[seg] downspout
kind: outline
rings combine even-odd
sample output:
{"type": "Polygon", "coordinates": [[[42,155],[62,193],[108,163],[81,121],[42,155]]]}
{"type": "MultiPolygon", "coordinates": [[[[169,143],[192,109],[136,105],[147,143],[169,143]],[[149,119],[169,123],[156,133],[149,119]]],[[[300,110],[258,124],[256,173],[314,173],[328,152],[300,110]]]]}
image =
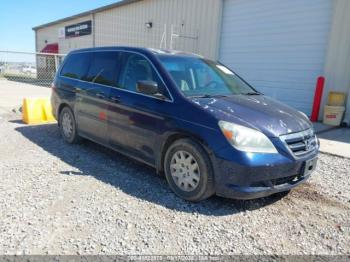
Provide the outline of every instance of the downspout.
{"type": "Polygon", "coordinates": [[[215,58],[213,59],[218,60],[220,59],[221,39],[221,35],[223,23],[223,12],[224,0],[220,0],[219,9],[217,25],[216,43],[215,58]]]}
{"type": "Polygon", "coordinates": [[[95,32],[95,13],[92,13],[92,47],[95,47],[96,46],[96,42],[94,41],[96,41],[95,32]]]}
{"type": "Polygon", "coordinates": [[[349,86],[348,93],[348,97],[347,101],[346,110],[345,114],[344,121],[347,125],[348,126],[350,126],[350,88],[349,86]]]}
{"type": "Polygon", "coordinates": [[[38,52],[38,41],[37,30],[34,30],[35,34],[35,53],[38,52]]]}

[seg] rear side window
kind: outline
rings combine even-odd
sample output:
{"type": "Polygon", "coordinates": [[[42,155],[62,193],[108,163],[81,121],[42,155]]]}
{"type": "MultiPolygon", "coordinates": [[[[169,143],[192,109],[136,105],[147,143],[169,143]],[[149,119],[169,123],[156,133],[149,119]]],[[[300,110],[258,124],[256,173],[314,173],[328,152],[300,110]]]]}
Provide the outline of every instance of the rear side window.
{"type": "Polygon", "coordinates": [[[100,84],[117,87],[117,83],[118,59],[119,52],[97,52],[93,54],[91,65],[88,72],[86,76],[83,80],[100,84]]]}
{"type": "Polygon", "coordinates": [[[86,74],[89,68],[90,63],[91,59],[91,53],[76,53],[78,54],[73,54],[68,56],[66,62],[65,62],[61,71],[61,76],[63,76],[75,79],[82,79],[86,74]]]}

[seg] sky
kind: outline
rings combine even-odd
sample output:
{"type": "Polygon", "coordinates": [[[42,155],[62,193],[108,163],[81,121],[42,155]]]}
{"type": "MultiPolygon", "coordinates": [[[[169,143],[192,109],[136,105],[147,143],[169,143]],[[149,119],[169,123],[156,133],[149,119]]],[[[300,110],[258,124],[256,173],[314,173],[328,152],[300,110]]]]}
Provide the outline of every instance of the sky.
{"type": "Polygon", "coordinates": [[[0,51],[5,50],[29,52],[35,52],[35,36],[32,28],[36,26],[50,22],[73,15],[113,3],[118,2],[118,0],[57,0],[53,1],[49,0],[1,0],[0,13],[0,51]]]}

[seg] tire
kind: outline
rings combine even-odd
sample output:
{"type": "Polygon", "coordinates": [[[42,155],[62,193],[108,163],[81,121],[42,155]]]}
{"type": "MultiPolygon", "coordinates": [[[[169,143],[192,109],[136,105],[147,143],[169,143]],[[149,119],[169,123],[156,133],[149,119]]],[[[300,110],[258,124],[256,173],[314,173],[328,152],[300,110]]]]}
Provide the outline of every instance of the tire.
{"type": "Polygon", "coordinates": [[[215,191],[214,186],[214,178],[213,169],[211,165],[211,162],[207,154],[200,145],[190,139],[181,139],[174,142],[167,150],[164,161],[164,167],[166,179],[172,191],[181,198],[189,201],[196,202],[206,199],[213,195],[215,191]]]}
{"type": "Polygon", "coordinates": [[[81,138],[79,136],[77,132],[77,128],[75,119],[74,115],[72,111],[69,107],[64,107],[61,112],[59,116],[59,126],[61,135],[65,142],[69,143],[70,144],[75,144],[81,142],[81,138]]]}

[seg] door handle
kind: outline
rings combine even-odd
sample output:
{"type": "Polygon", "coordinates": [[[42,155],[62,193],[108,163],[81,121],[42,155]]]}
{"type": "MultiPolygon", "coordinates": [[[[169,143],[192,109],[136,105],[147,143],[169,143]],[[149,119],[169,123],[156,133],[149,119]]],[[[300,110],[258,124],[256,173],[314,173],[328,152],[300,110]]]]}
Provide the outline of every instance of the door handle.
{"type": "Polygon", "coordinates": [[[104,99],[105,97],[106,96],[102,93],[97,93],[96,96],[97,97],[101,99],[104,99]]]}
{"type": "Polygon", "coordinates": [[[120,102],[120,96],[111,96],[110,99],[112,102],[120,102]]]}

